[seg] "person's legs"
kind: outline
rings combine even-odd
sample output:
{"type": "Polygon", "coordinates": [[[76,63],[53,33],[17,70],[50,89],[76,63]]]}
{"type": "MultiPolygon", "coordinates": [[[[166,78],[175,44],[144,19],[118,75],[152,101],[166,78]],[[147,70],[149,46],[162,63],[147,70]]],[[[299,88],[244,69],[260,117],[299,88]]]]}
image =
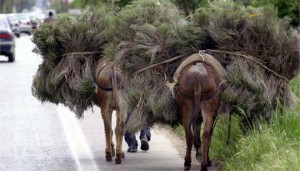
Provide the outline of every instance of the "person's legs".
{"type": "Polygon", "coordinates": [[[147,138],[148,141],[152,140],[151,139],[151,135],[150,128],[148,127],[140,131],[140,137],[138,138],[142,139],[147,138]]]}
{"type": "MultiPolygon", "coordinates": [[[[126,131],[124,136],[125,140],[128,145],[128,147],[129,147],[127,151],[130,152],[137,152],[137,148],[138,144],[136,138],[135,133],[133,133],[126,131]]],[[[128,121],[130,116],[130,114],[129,112],[126,120],[126,125],[128,121]]]]}
{"type": "Polygon", "coordinates": [[[131,133],[126,131],[125,134],[125,140],[128,145],[128,147],[129,147],[127,151],[130,152],[136,152],[137,150],[138,143],[137,142],[135,135],[135,133],[131,133]]]}
{"type": "Polygon", "coordinates": [[[141,150],[145,150],[145,151],[149,149],[149,145],[148,140],[149,142],[151,138],[151,134],[149,126],[148,128],[146,128],[140,131],[141,148],[141,150]]]}

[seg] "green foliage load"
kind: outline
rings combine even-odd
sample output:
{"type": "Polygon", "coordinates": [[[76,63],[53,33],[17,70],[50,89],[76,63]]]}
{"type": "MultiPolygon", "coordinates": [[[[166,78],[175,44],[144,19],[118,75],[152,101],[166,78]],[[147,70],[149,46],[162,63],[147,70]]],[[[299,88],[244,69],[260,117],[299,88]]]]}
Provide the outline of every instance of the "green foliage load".
{"type": "Polygon", "coordinates": [[[175,7],[167,1],[154,0],[150,1],[139,0],[121,10],[110,22],[115,28],[105,33],[110,43],[105,50],[106,54],[113,57],[130,79],[125,87],[127,89],[131,116],[128,126],[130,130],[138,131],[142,127],[158,122],[173,124],[178,121],[176,104],[172,95],[165,85],[166,80],[169,80],[182,60],[177,60],[152,67],[140,72],[140,70],[149,66],[172,58],[179,55],[187,55],[191,53],[196,53],[200,50],[205,50],[217,58],[224,66],[228,73],[226,88],[222,96],[223,103],[222,108],[223,112],[237,113],[243,116],[245,126],[252,123],[257,118],[270,118],[272,110],[276,107],[278,101],[288,106],[293,103],[293,96],[287,83],[299,73],[299,40],[296,35],[296,31],[291,26],[288,20],[278,18],[276,9],[272,5],[261,8],[245,7],[230,1],[226,2],[212,2],[206,7],[200,8],[193,14],[191,22],[185,21],[175,7]]]}
{"type": "Polygon", "coordinates": [[[94,70],[97,60],[101,58],[102,48],[106,41],[100,34],[101,30],[105,27],[101,22],[102,20],[107,14],[106,10],[86,7],[81,16],[77,17],[66,15],[59,16],[54,24],[43,23],[33,34],[33,41],[37,47],[33,50],[38,54],[40,54],[43,59],[34,78],[32,86],[32,92],[34,96],[43,102],[48,101],[56,104],[61,103],[69,107],[79,117],[81,117],[83,113],[88,107],[92,107],[93,101],[93,95],[95,88],[93,79],[94,75],[94,70]]]}
{"type": "Polygon", "coordinates": [[[165,122],[173,124],[173,122],[178,120],[176,105],[170,92],[165,85],[165,79],[162,74],[168,70],[172,64],[170,63],[152,68],[140,73],[135,73],[139,70],[153,64],[164,61],[178,54],[180,39],[178,33],[186,24],[180,13],[175,5],[168,1],[162,0],[138,0],[129,5],[125,6],[116,16],[107,21],[111,27],[102,33],[107,37],[109,43],[105,51],[106,56],[110,56],[123,70],[129,79],[126,83],[126,88],[129,95],[128,100],[131,117],[128,125],[130,130],[137,130],[147,125],[151,125],[156,122],[165,122]]]}
{"type": "Polygon", "coordinates": [[[261,8],[245,7],[229,1],[221,3],[219,2],[212,3],[207,7],[197,9],[193,17],[193,29],[202,31],[197,34],[190,35],[197,37],[207,37],[208,42],[199,41],[193,42],[196,46],[201,47],[205,46],[219,51],[209,51],[225,66],[228,73],[228,86],[223,95],[224,108],[229,112],[241,113],[245,118],[245,122],[260,117],[269,118],[272,110],[277,106],[277,99],[282,103],[288,106],[292,104],[293,96],[288,84],[290,80],[299,74],[300,59],[299,56],[299,36],[296,31],[291,26],[287,19],[279,19],[277,16],[277,10],[271,5],[261,8]]]}
{"type": "Polygon", "coordinates": [[[68,16],[61,16],[54,25],[43,24],[34,34],[33,41],[37,46],[36,51],[44,58],[44,62],[40,65],[32,86],[33,94],[42,101],[64,104],[74,111],[80,117],[85,109],[92,106],[94,89],[93,80],[95,65],[103,52],[104,56],[112,59],[122,70],[127,78],[124,82],[124,89],[131,116],[127,125],[129,131],[138,131],[142,128],[158,122],[174,125],[179,122],[178,111],[174,97],[165,83],[171,80],[175,71],[183,59],[190,54],[203,50],[217,58],[227,71],[227,83],[222,98],[222,111],[241,114],[246,124],[257,118],[269,118],[272,112],[280,102],[288,106],[293,103],[293,96],[288,84],[290,80],[299,74],[300,65],[299,50],[299,37],[286,18],[281,19],[277,17],[277,10],[271,5],[261,8],[245,7],[230,1],[224,2],[212,2],[205,7],[197,9],[191,17],[192,21],[186,21],[175,5],[166,0],[136,0],[113,14],[104,9],[86,8],[79,18],[68,16]]]}

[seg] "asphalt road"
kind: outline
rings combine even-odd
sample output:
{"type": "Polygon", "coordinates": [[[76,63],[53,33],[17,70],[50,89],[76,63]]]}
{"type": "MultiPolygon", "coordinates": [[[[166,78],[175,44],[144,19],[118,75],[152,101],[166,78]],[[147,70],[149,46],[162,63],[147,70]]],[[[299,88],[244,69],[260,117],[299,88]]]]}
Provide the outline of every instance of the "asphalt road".
{"type": "MultiPolygon", "coordinates": [[[[99,108],[95,107],[91,110],[86,112],[83,119],[77,119],[73,113],[63,106],[49,103],[42,103],[32,96],[31,87],[33,77],[37,70],[38,66],[42,61],[41,57],[31,52],[35,45],[31,41],[31,37],[27,35],[22,35],[16,41],[16,61],[12,63],[7,62],[7,58],[0,56],[0,140],[0,171],[73,171],[77,170],[88,171],[163,171],[172,171],[183,170],[184,154],[184,141],[173,135],[168,131],[159,127],[152,128],[152,138],[150,142],[150,149],[146,153],[140,150],[135,154],[125,152],[125,157],[121,165],[117,165],[112,162],[106,162],[105,157],[105,147],[104,130],[99,108]]],[[[199,170],[199,163],[194,160],[192,170],[199,170]]],[[[124,141],[123,148],[126,152],[127,146],[124,141]]]]}

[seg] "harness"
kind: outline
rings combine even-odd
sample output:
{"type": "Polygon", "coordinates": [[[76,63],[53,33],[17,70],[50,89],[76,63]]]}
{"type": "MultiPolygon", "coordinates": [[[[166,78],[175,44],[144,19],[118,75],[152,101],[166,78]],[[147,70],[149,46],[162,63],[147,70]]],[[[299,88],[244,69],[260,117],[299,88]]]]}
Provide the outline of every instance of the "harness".
{"type": "MultiPolygon", "coordinates": [[[[219,62],[219,61],[209,54],[202,51],[199,51],[199,53],[195,53],[186,58],[178,67],[175,72],[171,81],[172,82],[166,81],[165,85],[169,88],[174,98],[175,97],[174,90],[176,88],[178,81],[178,80],[180,73],[184,67],[194,62],[202,62],[206,63],[210,65],[214,68],[221,78],[225,78],[226,76],[226,71],[223,67],[219,62]]],[[[213,95],[211,95],[211,93],[207,94],[203,94],[203,99],[206,99],[213,95]]],[[[182,95],[188,99],[192,98],[185,95],[182,95]]],[[[212,94],[216,94],[219,92],[214,92],[212,94]]]]}
{"type": "Polygon", "coordinates": [[[104,91],[113,91],[113,89],[111,88],[107,88],[100,85],[97,85],[97,87],[104,91]]]}

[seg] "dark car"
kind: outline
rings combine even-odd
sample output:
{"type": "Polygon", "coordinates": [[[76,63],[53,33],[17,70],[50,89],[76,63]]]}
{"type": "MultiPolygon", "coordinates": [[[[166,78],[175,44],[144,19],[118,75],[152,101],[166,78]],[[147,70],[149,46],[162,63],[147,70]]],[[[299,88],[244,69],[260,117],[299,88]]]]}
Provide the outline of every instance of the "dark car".
{"type": "Polygon", "coordinates": [[[5,18],[1,17],[0,18],[0,55],[3,55],[8,57],[8,61],[10,62],[14,62],[15,60],[15,38],[14,34],[10,28],[9,24],[5,18]]]}

